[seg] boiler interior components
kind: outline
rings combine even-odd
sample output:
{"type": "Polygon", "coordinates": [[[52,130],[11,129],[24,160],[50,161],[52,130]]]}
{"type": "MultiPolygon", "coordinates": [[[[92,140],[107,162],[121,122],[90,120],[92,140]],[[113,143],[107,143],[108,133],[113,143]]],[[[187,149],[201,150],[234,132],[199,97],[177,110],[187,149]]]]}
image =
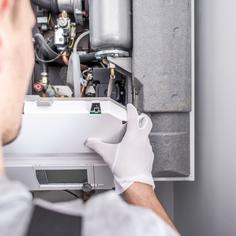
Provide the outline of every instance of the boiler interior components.
{"type": "Polygon", "coordinates": [[[192,35],[191,6],[191,0],[80,0],[31,0],[36,19],[36,24],[33,30],[33,38],[35,54],[35,66],[27,98],[25,102],[21,135],[14,144],[5,148],[6,165],[9,176],[22,181],[28,185],[30,189],[81,189],[87,180],[92,187],[103,189],[112,188],[112,177],[109,169],[98,155],[85,148],[84,143],[87,137],[95,135],[101,139],[109,138],[115,143],[118,137],[122,139],[125,108],[128,103],[133,103],[139,111],[147,113],[153,121],[153,127],[150,138],[155,156],[152,175],[159,180],[194,180],[194,82],[191,76],[192,67],[191,60],[194,56],[191,44],[192,35]],[[74,176],[74,169],[78,170],[78,176],[74,176]],[[71,176],[68,180],[65,176],[71,176]]]}

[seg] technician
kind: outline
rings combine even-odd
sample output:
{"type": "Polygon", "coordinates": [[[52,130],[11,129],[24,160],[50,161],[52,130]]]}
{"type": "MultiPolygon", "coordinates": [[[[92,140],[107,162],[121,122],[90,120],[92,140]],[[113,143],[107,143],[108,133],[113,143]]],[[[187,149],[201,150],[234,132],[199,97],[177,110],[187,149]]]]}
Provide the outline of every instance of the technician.
{"type": "MultiPolygon", "coordinates": [[[[98,235],[136,235],[153,235],[170,236],[179,234],[154,193],[154,183],[151,173],[154,155],[149,140],[149,135],[152,128],[152,124],[150,118],[143,114],[139,116],[136,109],[132,105],[128,105],[127,109],[128,115],[127,131],[121,143],[115,145],[106,143],[91,138],[87,141],[86,145],[101,155],[110,168],[114,176],[115,188],[115,192],[109,192],[95,197],[90,200],[84,205],[78,200],[78,212],[80,212],[83,219],[83,225],[81,235],[87,236],[98,235]]],[[[0,0],[0,143],[0,236],[21,236],[26,235],[31,220],[34,203],[32,196],[25,187],[19,183],[10,181],[5,174],[3,152],[3,146],[13,141],[18,135],[21,125],[21,115],[25,96],[32,72],[34,64],[34,55],[32,41],[32,28],[35,23],[34,17],[29,0],[0,0]]]]}

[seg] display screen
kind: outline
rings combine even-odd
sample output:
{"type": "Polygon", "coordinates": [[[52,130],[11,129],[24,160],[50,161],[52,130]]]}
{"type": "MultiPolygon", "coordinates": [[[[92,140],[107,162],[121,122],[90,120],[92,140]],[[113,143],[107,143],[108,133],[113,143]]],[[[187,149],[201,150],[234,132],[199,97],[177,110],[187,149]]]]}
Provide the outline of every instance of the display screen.
{"type": "Polygon", "coordinates": [[[48,184],[73,184],[84,183],[88,182],[87,170],[45,170],[46,175],[48,184]]]}

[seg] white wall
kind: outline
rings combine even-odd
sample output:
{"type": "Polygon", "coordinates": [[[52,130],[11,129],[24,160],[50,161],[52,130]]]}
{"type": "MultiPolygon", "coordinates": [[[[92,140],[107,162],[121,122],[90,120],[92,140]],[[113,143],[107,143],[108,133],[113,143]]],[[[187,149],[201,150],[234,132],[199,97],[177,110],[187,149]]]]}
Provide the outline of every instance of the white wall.
{"type": "Polygon", "coordinates": [[[183,183],[175,184],[175,218],[177,225],[184,236],[232,236],[236,235],[236,0],[196,0],[196,41],[197,45],[196,52],[196,94],[197,98],[196,111],[196,183],[183,183]]]}

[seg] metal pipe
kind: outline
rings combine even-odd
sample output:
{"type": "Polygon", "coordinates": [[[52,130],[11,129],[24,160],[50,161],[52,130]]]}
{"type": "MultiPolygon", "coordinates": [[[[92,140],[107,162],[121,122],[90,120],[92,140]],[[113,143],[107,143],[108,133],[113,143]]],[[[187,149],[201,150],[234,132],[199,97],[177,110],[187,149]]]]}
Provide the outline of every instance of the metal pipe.
{"type": "Polygon", "coordinates": [[[58,1],[59,0],[32,0],[32,3],[43,8],[50,10],[53,12],[59,12],[58,1]]]}
{"type": "Polygon", "coordinates": [[[81,10],[82,6],[81,0],[32,0],[32,3],[41,7],[52,11],[56,13],[60,12],[64,10],[71,13],[75,11],[76,10],[81,10]]]}

